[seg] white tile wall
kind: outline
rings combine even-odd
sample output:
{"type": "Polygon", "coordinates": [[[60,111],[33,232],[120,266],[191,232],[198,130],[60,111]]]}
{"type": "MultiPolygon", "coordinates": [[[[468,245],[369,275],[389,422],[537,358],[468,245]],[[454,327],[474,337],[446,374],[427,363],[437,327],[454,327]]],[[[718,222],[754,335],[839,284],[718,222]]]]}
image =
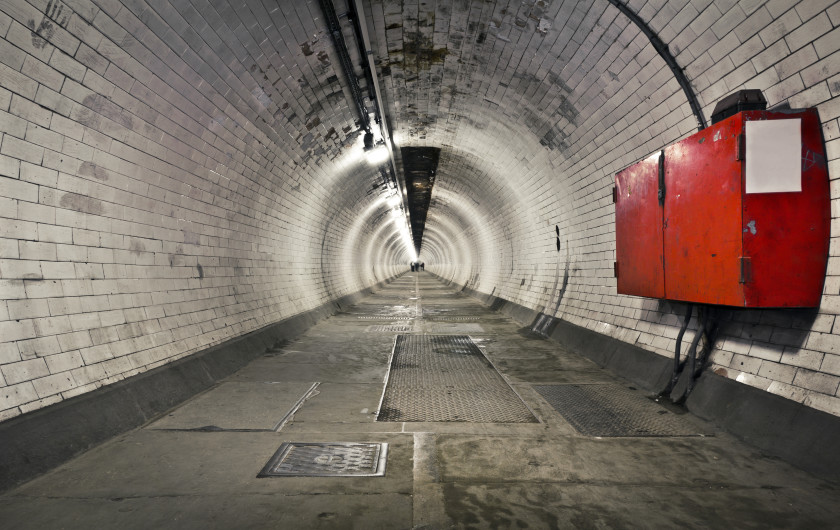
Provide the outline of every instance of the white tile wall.
{"type": "Polygon", "coordinates": [[[251,0],[235,7],[205,0],[160,2],[105,0],[0,0],[0,421],[81,394],[288,317],[388,278],[407,267],[402,245],[366,252],[387,209],[380,174],[363,160],[355,114],[341,92],[341,71],[317,53],[330,49],[330,37],[305,2],[280,2],[268,12],[263,2],[251,0]],[[54,2],[63,6],[58,21],[44,14],[54,2]]]}

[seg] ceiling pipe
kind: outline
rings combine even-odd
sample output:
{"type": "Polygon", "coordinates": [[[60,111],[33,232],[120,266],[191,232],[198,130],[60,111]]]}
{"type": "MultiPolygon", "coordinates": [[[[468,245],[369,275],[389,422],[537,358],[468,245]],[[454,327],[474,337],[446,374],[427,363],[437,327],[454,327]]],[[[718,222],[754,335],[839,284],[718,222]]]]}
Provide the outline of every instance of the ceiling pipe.
{"type": "Polygon", "coordinates": [[[402,208],[412,241],[413,235],[409,213],[407,192],[404,180],[398,170],[395,162],[393,142],[385,117],[385,112],[374,57],[374,53],[371,48],[371,42],[368,30],[366,17],[362,0],[354,0],[354,5],[363,45],[362,55],[366,57],[373,86],[376,104],[376,111],[381,134],[387,149],[391,168],[402,202],[402,208]]]}
{"type": "Polygon", "coordinates": [[[326,20],[330,34],[336,49],[353,98],[359,114],[360,124],[365,131],[370,132],[370,121],[359,84],[352,66],[352,63],[342,33],[340,24],[332,0],[320,0],[319,4],[326,20]]]}

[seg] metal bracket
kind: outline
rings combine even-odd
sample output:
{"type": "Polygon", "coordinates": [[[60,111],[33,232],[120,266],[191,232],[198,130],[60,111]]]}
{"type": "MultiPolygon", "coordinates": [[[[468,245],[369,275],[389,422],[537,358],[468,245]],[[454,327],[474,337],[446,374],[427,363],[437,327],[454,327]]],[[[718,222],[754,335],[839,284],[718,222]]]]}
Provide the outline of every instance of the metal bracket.
{"type": "Polygon", "coordinates": [[[619,265],[617,261],[615,262],[614,263],[614,277],[618,278],[619,276],[619,265]]]}
{"type": "Polygon", "coordinates": [[[617,202],[617,189],[618,188],[614,187],[612,189],[612,202],[615,203],[617,202]]]}
{"type": "Polygon", "coordinates": [[[745,159],[745,134],[741,132],[736,138],[736,156],[735,161],[741,161],[745,159]]]}

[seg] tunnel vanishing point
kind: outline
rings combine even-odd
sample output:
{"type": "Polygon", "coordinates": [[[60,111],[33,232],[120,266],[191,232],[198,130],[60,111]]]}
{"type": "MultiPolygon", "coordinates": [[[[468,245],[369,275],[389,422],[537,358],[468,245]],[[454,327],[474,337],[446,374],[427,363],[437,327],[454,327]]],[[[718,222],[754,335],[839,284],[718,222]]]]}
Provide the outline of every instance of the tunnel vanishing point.
{"type": "MultiPolygon", "coordinates": [[[[603,379],[568,375],[587,362],[670,415],[689,418],[742,445],[734,454],[780,460],[833,494],[840,466],[840,262],[837,258],[840,151],[840,1],[827,0],[0,0],[0,492],[0,524],[45,514],[65,488],[30,497],[16,488],[51,480],[90,455],[135,435],[221,389],[240,412],[275,403],[265,443],[241,469],[248,480],[282,487],[289,500],[309,488],[287,478],[255,478],[281,442],[389,442],[388,452],[376,446],[386,477],[319,479],[380,482],[402,464],[414,485],[393,485],[391,511],[377,519],[355,505],[344,512],[301,504],[291,527],[506,527],[515,515],[466,515],[469,506],[521,506],[524,501],[458,489],[456,467],[497,465],[468,461],[494,436],[532,436],[542,451],[614,436],[587,433],[546,385],[591,389],[603,379]],[[718,104],[735,94],[759,94],[767,111],[816,109],[822,154],[803,154],[803,168],[818,165],[827,173],[831,216],[822,294],[816,307],[741,307],[619,294],[616,277],[616,174],[711,126],[718,104]],[[420,380],[451,369],[435,357],[465,354],[533,418],[507,432],[505,419],[429,416],[420,430],[398,404],[398,370],[420,370],[420,380]],[[323,402],[348,403],[364,393],[331,394],[324,368],[341,358],[349,378],[358,366],[377,365],[362,428],[327,415],[309,425],[344,424],[343,430],[300,430],[302,412],[323,402]],[[252,380],[289,394],[287,402],[244,390],[241,371],[282,354],[302,357],[296,369],[252,380]],[[474,452],[459,444],[452,425],[469,423],[474,452]]],[[[242,438],[264,427],[222,426],[211,418],[203,425],[175,422],[152,433],[209,452],[212,436],[242,438]]],[[[645,521],[602,518],[606,506],[565,519],[560,505],[533,526],[632,527],[645,521]]],[[[504,468],[507,478],[534,473],[551,482],[532,453],[521,467],[504,468]]],[[[313,458],[321,464],[351,459],[342,447],[313,458]]],[[[543,507],[568,494],[539,489],[543,507]]],[[[681,517],[705,509],[686,501],[677,510],[681,517]]],[[[201,528],[195,511],[170,508],[201,528]]],[[[438,381],[440,394],[452,396],[456,383],[438,381]]],[[[155,454],[135,463],[148,467],[165,458],[155,454]]],[[[437,400],[432,389],[410,403],[437,400]]],[[[74,524],[117,524],[107,517],[74,524]]],[[[57,509],[86,513],[72,502],[57,509]]],[[[719,213],[690,221],[702,226],[719,213]]],[[[472,398],[451,398],[467,408],[472,398]]],[[[795,526],[804,519],[774,520],[795,526]]]]}

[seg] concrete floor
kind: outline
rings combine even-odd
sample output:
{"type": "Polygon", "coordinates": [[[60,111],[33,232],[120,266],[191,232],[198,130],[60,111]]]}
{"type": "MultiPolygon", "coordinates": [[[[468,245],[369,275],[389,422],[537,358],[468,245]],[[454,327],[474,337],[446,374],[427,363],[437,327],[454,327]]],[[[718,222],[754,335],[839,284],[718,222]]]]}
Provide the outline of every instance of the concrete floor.
{"type": "Polygon", "coordinates": [[[217,386],[137,430],[129,432],[0,497],[0,525],[4,528],[396,528],[840,528],[840,488],[762,454],[690,415],[681,416],[710,437],[602,438],[581,435],[532,388],[536,383],[623,383],[587,360],[521,329],[516,323],[441,284],[427,273],[410,273],[343,313],[319,323],[296,341],[261,357],[217,386]],[[461,333],[466,330],[539,418],[539,424],[375,423],[395,334],[368,330],[371,325],[408,324],[414,333],[461,333]],[[385,477],[255,478],[283,441],[310,442],[388,442],[389,450],[385,477]],[[469,322],[434,322],[434,315],[475,315],[469,322]],[[321,383],[291,418],[285,416],[317,382],[321,383]]]}

